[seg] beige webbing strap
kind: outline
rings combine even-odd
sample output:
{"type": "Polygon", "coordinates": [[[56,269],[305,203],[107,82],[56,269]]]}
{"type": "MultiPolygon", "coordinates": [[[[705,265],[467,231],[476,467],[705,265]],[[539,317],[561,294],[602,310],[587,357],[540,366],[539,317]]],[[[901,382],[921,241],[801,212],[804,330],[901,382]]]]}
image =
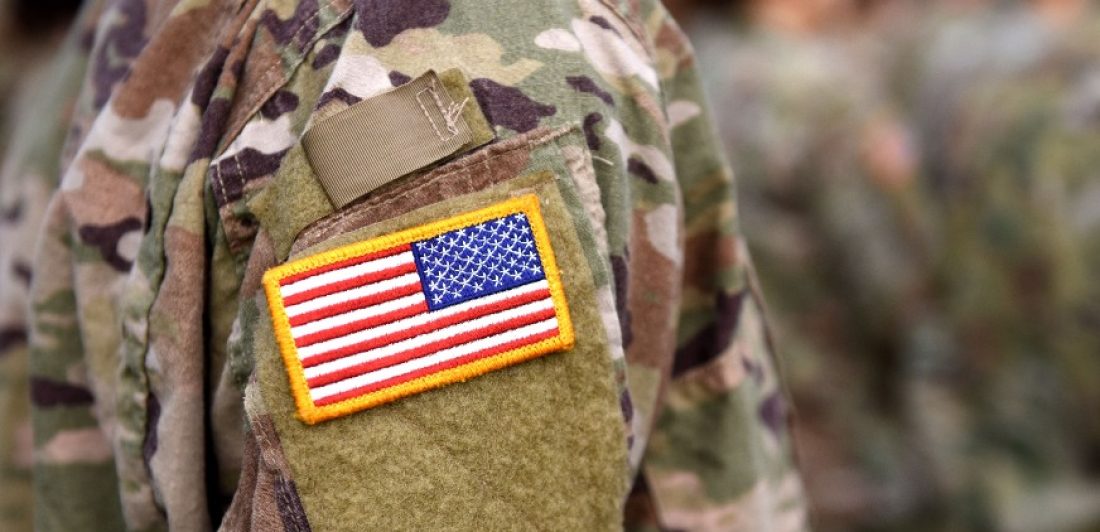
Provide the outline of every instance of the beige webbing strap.
{"type": "Polygon", "coordinates": [[[433,163],[454,153],[471,140],[472,133],[463,115],[463,108],[470,103],[467,99],[455,102],[434,71],[429,72],[395,89],[362,101],[318,123],[305,133],[302,143],[311,165],[334,206],[340,208],[369,192],[395,179],[433,163]]]}

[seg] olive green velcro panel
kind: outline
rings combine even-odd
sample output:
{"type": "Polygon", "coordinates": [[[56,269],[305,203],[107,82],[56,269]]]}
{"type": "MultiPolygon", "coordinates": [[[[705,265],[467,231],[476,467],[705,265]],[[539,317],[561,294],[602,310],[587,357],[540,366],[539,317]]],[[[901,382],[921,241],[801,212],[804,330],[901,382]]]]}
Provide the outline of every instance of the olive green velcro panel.
{"type": "Polygon", "coordinates": [[[300,144],[295,144],[284,158],[283,163],[275,175],[273,183],[248,200],[248,208],[256,217],[259,222],[269,233],[274,243],[277,256],[281,259],[286,257],[294,240],[300,231],[313,222],[334,213],[333,207],[312,170],[300,144]]]}
{"type": "MultiPolygon", "coordinates": [[[[474,135],[466,118],[481,115],[475,99],[464,95],[458,99],[452,98],[451,86],[460,93],[469,91],[461,74],[455,70],[446,76],[452,82],[446,85],[434,71],[429,71],[419,77],[390,91],[371,97],[317,123],[303,136],[302,143],[314,171],[335,207],[339,208],[391,181],[473,146],[474,135]]],[[[483,128],[478,131],[481,145],[486,141],[483,128]]]]}
{"type": "Polygon", "coordinates": [[[298,421],[285,370],[277,350],[269,318],[262,312],[256,327],[256,358],[262,395],[276,428],[313,531],[349,530],[620,530],[625,493],[626,441],[606,336],[599,318],[592,276],[552,173],[543,172],[517,178],[475,193],[458,196],[346,234],[308,249],[307,255],[353,240],[364,240],[475,209],[525,193],[537,194],[561,274],[577,338],[574,348],[314,426],[298,421]]]}
{"type": "MultiPolygon", "coordinates": [[[[332,199],[333,190],[326,190],[326,182],[306,151],[305,139],[313,134],[315,128],[307,132],[302,143],[296,144],[287,155],[272,184],[255,195],[249,202],[249,208],[271,235],[275,243],[278,257],[285,258],[297,234],[311,223],[332,213],[346,204],[332,199]]],[[[469,87],[467,78],[457,69],[449,69],[437,74],[441,101],[461,104],[460,122],[465,124],[468,140],[450,153],[456,156],[483,145],[495,138],[493,130],[480,108],[469,87]]],[[[372,180],[357,184],[354,178],[360,167],[334,167],[325,171],[337,176],[350,176],[344,185],[346,191],[341,193],[344,200],[365,195],[381,184],[394,181],[411,173],[415,176],[454,157],[446,156],[385,180],[376,186],[372,180]]],[[[341,150],[352,156],[362,150],[363,136],[352,131],[347,137],[334,136],[325,148],[341,150]]],[[[428,79],[426,75],[401,87],[408,87],[421,80],[428,79]]],[[[337,119],[354,107],[329,118],[337,119]]]]}

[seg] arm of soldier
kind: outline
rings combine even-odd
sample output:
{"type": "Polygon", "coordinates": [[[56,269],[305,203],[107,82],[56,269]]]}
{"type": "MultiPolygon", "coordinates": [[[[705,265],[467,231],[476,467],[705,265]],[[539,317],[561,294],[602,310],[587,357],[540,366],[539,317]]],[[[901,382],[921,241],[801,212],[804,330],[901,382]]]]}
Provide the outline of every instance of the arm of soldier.
{"type": "Polygon", "coordinates": [[[673,529],[712,530],[796,530],[806,527],[800,480],[793,465],[784,394],[744,239],[738,229],[733,176],[721,153],[700,86],[690,45],[672,20],[666,16],[657,31],[656,54],[663,81],[671,144],[683,200],[684,281],[672,378],[643,463],[646,484],[660,524],[673,529]]]}
{"type": "MultiPolygon", "coordinates": [[[[59,104],[61,94],[71,90],[73,83],[62,75],[63,59],[42,63],[22,72],[7,113],[0,171],[0,530],[15,532],[32,529],[32,468],[35,455],[31,424],[32,399],[48,402],[53,399],[54,383],[31,378],[29,348],[29,292],[34,272],[33,263],[37,240],[50,196],[56,186],[59,154],[70,106],[59,104]]],[[[34,50],[45,55],[45,50],[34,50]]]]}
{"type": "Polygon", "coordinates": [[[88,369],[78,315],[98,312],[95,303],[80,307],[73,290],[73,257],[83,252],[74,245],[69,217],[57,190],[63,145],[85,71],[88,53],[81,41],[97,15],[98,2],[88,2],[72,32],[56,53],[27,84],[12,125],[18,133],[7,148],[0,177],[5,221],[11,222],[1,236],[0,283],[1,326],[18,323],[19,328],[1,331],[16,349],[8,354],[0,351],[5,381],[0,394],[16,393],[20,396],[0,398],[10,410],[0,424],[6,438],[14,437],[13,453],[19,471],[9,479],[34,486],[21,513],[0,515],[0,530],[30,530],[33,507],[33,530],[123,530],[112,450],[96,411],[98,399],[87,382],[88,369]],[[20,523],[5,521],[10,516],[20,516],[20,523]]]}
{"type": "Polygon", "coordinates": [[[13,192],[14,184],[0,177],[0,529],[14,531],[31,530],[31,524],[29,507],[31,502],[31,443],[29,419],[29,400],[27,364],[26,290],[30,273],[28,262],[17,252],[23,249],[26,243],[20,236],[24,233],[25,205],[13,192]]]}

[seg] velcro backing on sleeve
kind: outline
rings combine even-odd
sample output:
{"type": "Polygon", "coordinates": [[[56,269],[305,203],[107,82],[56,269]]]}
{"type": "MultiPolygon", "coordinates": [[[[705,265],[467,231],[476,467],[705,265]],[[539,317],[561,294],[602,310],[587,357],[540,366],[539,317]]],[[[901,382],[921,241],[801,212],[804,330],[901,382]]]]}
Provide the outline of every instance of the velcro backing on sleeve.
{"type": "MultiPolygon", "coordinates": [[[[346,110],[321,121],[304,134],[302,143],[311,165],[335,208],[340,208],[390,181],[432,164],[461,150],[471,148],[486,142],[483,124],[470,124],[471,117],[480,115],[476,101],[458,91],[459,99],[453,97],[448,85],[432,70],[390,91],[359,102],[346,110]]],[[[448,71],[443,74],[450,79],[461,73],[448,71]]]]}

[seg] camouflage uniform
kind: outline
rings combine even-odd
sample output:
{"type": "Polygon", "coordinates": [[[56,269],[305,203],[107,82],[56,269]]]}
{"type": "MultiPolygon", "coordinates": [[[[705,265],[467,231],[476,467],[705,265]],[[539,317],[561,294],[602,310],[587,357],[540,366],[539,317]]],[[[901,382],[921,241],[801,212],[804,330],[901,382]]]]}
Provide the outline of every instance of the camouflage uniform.
{"type": "Polygon", "coordinates": [[[688,43],[658,3],[587,0],[493,6],[443,0],[213,2],[118,0],[101,12],[87,53],[89,65],[69,128],[57,190],[50,200],[36,255],[30,344],[37,528],[44,530],[120,529],[238,530],[502,528],[796,530],[806,527],[799,481],[791,466],[785,402],[749,263],[736,223],[732,177],[713,139],[688,43]],[[520,193],[535,192],[546,211],[582,346],[602,346],[589,357],[561,353],[311,427],[295,419],[260,280],[265,270],[291,259],[520,193]],[[313,125],[422,74],[458,67],[498,139],[487,146],[384,186],[349,207],[336,210],[319,187],[298,138],[313,125]]]}
{"type": "Polygon", "coordinates": [[[913,146],[899,111],[893,107],[875,64],[879,59],[872,34],[797,34],[786,30],[748,25],[737,29],[734,19],[710,16],[692,30],[717,108],[729,110],[718,120],[721,135],[738,166],[738,190],[743,222],[781,342],[789,351],[791,388],[797,408],[796,432],[809,493],[822,527],[840,529],[885,522],[893,516],[915,511],[920,461],[905,451],[904,417],[891,374],[902,350],[900,334],[908,325],[910,305],[920,287],[922,245],[915,184],[913,146]]]}

